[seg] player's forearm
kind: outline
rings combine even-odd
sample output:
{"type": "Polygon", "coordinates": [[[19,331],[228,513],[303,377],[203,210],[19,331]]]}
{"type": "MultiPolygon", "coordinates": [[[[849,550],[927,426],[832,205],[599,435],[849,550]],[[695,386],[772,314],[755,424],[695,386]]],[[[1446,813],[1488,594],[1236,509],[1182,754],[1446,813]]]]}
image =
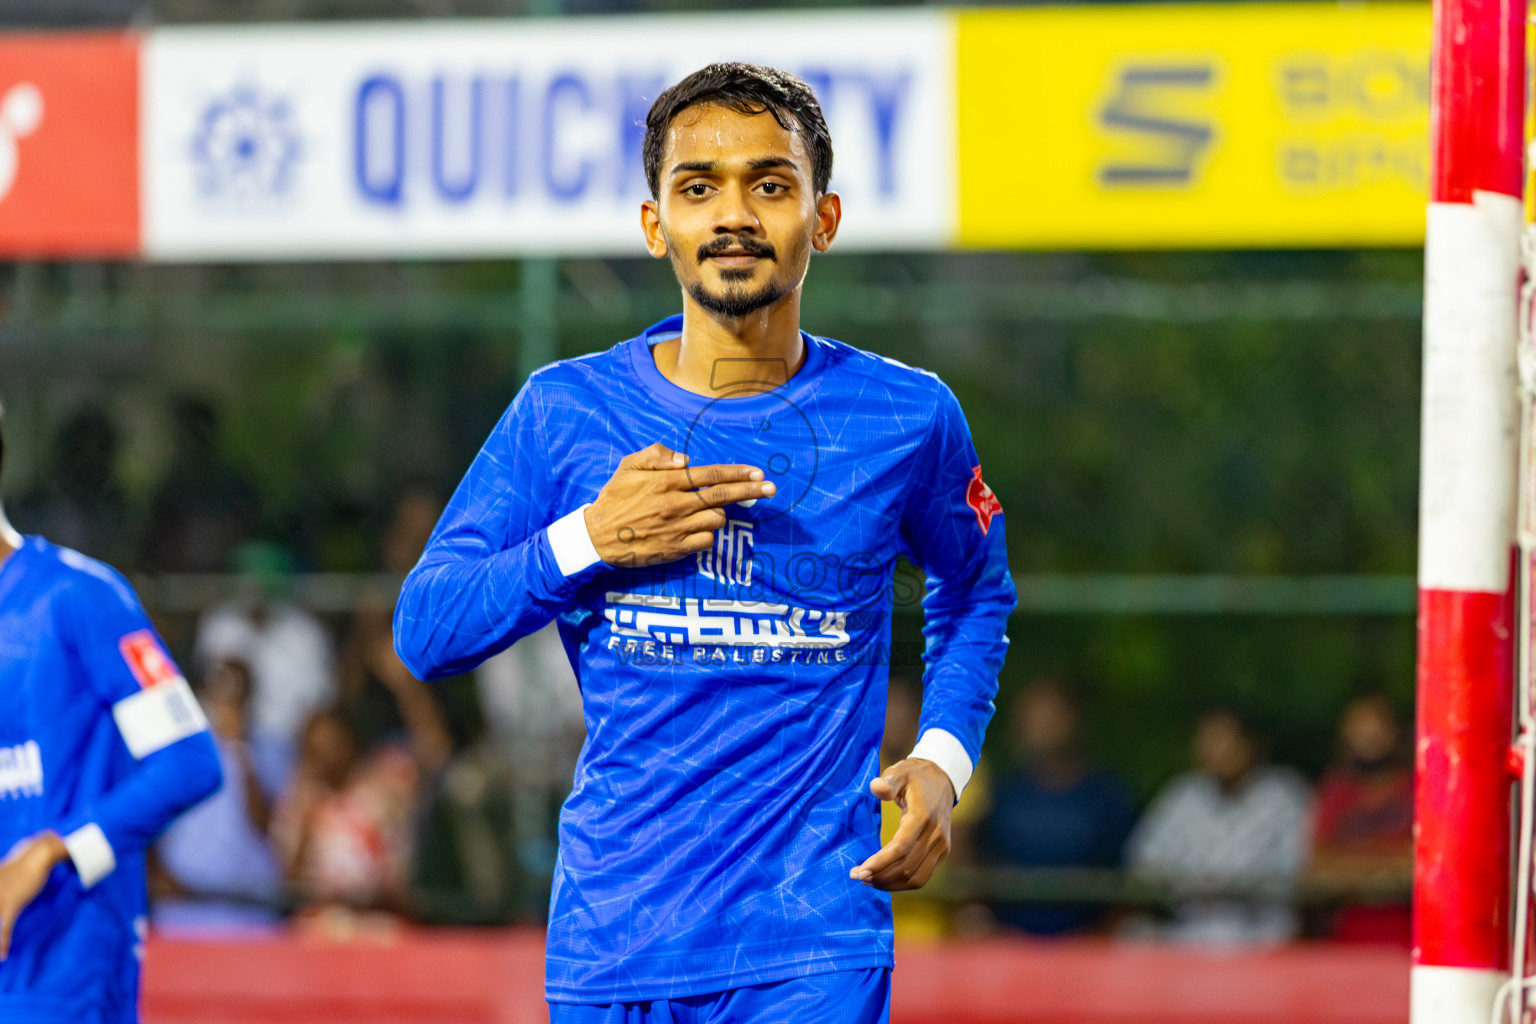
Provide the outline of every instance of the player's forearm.
{"type": "Polygon", "coordinates": [[[394,623],[395,648],[401,660],[418,679],[433,680],[470,670],[522,637],[537,631],[569,607],[577,588],[597,563],[564,554],[561,526],[540,531],[512,548],[488,554],[463,555],[446,546],[429,550],[405,581],[396,608],[394,623]]]}
{"type": "Polygon", "coordinates": [[[139,852],[149,846],[177,815],[214,793],[222,783],[222,772],[211,735],[204,730],[144,757],[127,777],[80,812],[65,821],[59,830],[83,881],[88,887],[111,872],[120,857],[139,852]]]}
{"type": "Polygon", "coordinates": [[[1016,591],[1006,563],[999,522],[987,552],[967,577],[942,579],[930,576],[928,592],[923,603],[926,671],[917,756],[932,759],[948,768],[959,791],[979,755],[984,734],[993,714],[999,674],[1008,644],[1006,625],[1016,603],[1016,591]],[[962,751],[945,751],[944,745],[927,736],[930,731],[939,731],[954,739],[962,751]]]}
{"type": "Polygon", "coordinates": [[[248,745],[242,741],[236,747],[235,755],[239,762],[239,769],[244,792],[247,820],[259,833],[266,834],[270,829],[272,813],[271,803],[257,776],[248,745]]]}
{"type": "Polygon", "coordinates": [[[986,729],[994,713],[993,698],[997,691],[996,674],[949,673],[927,680],[918,740],[908,757],[930,761],[942,768],[949,777],[957,800],[964,791],[978,762],[986,729]]]}
{"type": "Polygon", "coordinates": [[[397,683],[395,691],[398,707],[410,739],[413,754],[420,770],[429,775],[440,769],[447,761],[452,752],[452,741],[442,712],[427,687],[413,677],[397,683]]]}

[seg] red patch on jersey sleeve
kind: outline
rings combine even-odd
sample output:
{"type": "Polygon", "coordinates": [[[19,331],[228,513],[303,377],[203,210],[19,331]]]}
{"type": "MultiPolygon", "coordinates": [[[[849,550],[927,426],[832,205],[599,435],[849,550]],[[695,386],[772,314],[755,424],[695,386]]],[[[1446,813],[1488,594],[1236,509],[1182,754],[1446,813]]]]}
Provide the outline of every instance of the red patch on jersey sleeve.
{"type": "Polygon", "coordinates": [[[988,532],[994,515],[1001,514],[1003,510],[999,500],[994,493],[983,481],[981,467],[977,464],[972,471],[972,478],[967,482],[966,503],[975,513],[980,529],[985,536],[988,532]]]}
{"type": "Polygon", "coordinates": [[[145,629],[123,636],[119,642],[119,649],[130,670],[142,688],[148,688],[163,682],[171,681],[180,677],[180,672],[165,652],[151,630],[145,629]]]}

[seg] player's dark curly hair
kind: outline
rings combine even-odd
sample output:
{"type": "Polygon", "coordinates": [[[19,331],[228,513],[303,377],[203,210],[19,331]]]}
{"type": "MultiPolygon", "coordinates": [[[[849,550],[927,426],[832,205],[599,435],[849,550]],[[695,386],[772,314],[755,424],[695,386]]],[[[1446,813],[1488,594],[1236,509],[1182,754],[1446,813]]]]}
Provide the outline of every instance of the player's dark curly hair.
{"type": "Polygon", "coordinates": [[[715,103],[744,114],[770,113],[785,130],[801,132],[812,163],[812,180],[817,196],[828,191],[833,161],[831,136],[821,109],[808,83],[793,74],[769,67],[735,62],[715,63],[696,71],[661,93],[648,111],[643,147],[643,165],[652,197],[659,198],[662,157],[668,128],[678,115],[689,107],[715,103]]]}

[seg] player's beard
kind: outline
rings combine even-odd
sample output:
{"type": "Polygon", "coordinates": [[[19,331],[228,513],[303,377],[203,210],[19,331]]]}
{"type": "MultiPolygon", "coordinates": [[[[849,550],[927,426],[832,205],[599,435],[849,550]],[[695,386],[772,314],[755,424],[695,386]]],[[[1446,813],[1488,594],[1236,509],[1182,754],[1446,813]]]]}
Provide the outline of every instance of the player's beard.
{"type": "MultiPolygon", "coordinates": [[[[752,289],[740,284],[730,285],[718,294],[709,291],[702,280],[696,280],[688,286],[688,293],[699,305],[710,312],[722,317],[738,319],[778,302],[789,290],[776,279],[771,278],[760,287],[752,289]]],[[[729,282],[732,271],[726,271],[721,275],[729,282]]]]}
{"type": "MultiPolygon", "coordinates": [[[[779,301],[791,290],[775,275],[759,287],[752,288],[748,285],[754,268],[723,268],[720,273],[726,287],[720,292],[711,292],[701,278],[696,278],[686,286],[689,296],[707,311],[726,318],[739,319],[779,301]]],[[[772,244],[754,239],[719,236],[697,249],[697,261],[701,265],[712,256],[731,249],[739,249],[777,264],[777,254],[772,244]]]]}

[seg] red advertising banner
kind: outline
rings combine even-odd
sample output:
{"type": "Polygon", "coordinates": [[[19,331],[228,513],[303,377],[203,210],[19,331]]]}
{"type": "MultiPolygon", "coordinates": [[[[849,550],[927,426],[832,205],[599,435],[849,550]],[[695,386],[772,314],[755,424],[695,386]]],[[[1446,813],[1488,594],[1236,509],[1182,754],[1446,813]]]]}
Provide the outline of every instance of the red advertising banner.
{"type": "MultiPolygon", "coordinates": [[[[892,1024],[1407,1024],[1409,952],[1390,947],[1308,944],[1270,950],[1207,950],[1089,940],[1053,941],[997,938],[946,943],[898,941],[890,1018],[892,1024]]],[[[220,941],[150,937],[144,971],[143,1020],[151,1024],[545,1024],[550,1019],[543,996],[544,935],[533,928],[508,929],[364,931],[350,941],[283,933],[264,938],[220,941]]]]}
{"type": "Polygon", "coordinates": [[[138,143],[139,37],[128,33],[74,32],[0,35],[0,258],[111,257],[137,256],[140,248],[138,143]]]}

